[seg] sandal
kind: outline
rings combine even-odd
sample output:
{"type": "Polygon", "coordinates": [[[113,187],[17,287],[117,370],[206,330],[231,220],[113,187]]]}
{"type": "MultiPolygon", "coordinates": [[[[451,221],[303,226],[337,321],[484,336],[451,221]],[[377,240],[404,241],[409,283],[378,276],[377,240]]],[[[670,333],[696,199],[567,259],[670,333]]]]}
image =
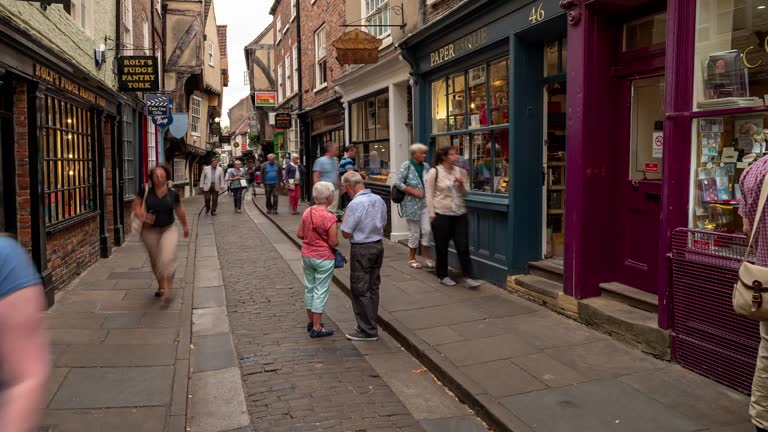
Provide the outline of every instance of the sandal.
{"type": "Polygon", "coordinates": [[[154,294],[155,297],[162,297],[163,293],[164,292],[160,289],[158,289],[154,294]]]}
{"type": "Polygon", "coordinates": [[[408,263],[409,267],[415,269],[421,269],[423,266],[415,260],[410,260],[408,263]]]}
{"type": "Polygon", "coordinates": [[[428,269],[434,269],[435,267],[434,262],[428,259],[424,261],[424,267],[428,269]]]}
{"type": "Polygon", "coordinates": [[[323,328],[320,330],[311,330],[310,335],[311,338],[318,338],[332,336],[335,332],[334,330],[330,330],[323,328]]]}
{"type": "MultiPolygon", "coordinates": [[[[307,325],[307,332],[311,332],[313,328],[313,325],[310,321],[307,325]]],[[[324,327],[324,323],[320,322],[321,327],[324,327]]]]}

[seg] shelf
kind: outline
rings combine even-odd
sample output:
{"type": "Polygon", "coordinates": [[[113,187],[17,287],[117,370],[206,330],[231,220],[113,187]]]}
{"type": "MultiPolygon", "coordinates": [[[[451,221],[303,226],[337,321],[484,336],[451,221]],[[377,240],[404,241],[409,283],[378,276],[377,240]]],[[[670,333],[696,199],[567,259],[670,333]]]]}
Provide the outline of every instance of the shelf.
{"type": "Polygon", "coordinates": [[[565,166],[565,162],[547,162],[547,167],[563,167],[565,166]]]}
{"type": "Polygon", "coordinates": [[[563,215],[565,214],[565,210],[561,209],[548,209],[547,212],[548,214],[553,215],[563,215]]]}
{"type": "Polygon", "coordinates": [[[551,186],[547,186],[547,189],[551,191],[563,191],[565,190],[565,186],[561,185],[549,185],[551,186]]]}

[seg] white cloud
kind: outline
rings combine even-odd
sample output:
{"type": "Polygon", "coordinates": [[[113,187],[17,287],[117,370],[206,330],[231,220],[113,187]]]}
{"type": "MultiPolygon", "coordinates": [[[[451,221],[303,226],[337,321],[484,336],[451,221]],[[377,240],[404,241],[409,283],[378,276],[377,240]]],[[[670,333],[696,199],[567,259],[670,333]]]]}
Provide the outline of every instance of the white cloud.
{"type": "Polygon", "coordinates": [[[247,69],[244,56],[244,47],[263,31],[272,20],[269,10],[274,0],[214,0],[217,20],[218,25],[227,25],[227,46],[229,70],[229,84],[224,91],[224,107],[222,118],[222,125],[229,125],[228,110],[241,99],[249,94],[249,88],[244,79],[244,74],[247,69]]]}

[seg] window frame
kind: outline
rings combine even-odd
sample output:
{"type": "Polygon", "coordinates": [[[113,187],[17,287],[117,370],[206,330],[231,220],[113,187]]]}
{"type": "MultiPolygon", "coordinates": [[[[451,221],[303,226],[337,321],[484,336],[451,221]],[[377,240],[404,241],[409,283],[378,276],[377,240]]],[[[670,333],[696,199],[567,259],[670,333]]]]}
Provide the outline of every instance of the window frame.
{"type": "Polygon", "coordinates": [[[90,36],[93,36],[93,18],[94,0],[72,0],[72,3],[69,15],[73,22],[90,36]],[[85,6],[85,12],[83,12],[83,6],[85,6]]]}
{"type": "Polygon", "coordinates": [[[153,168],[157,166],[157,138],[156,127],[153,123],[151,117],[146,117],[147,137],[147,173],[149,173],[153,168]]]}
{"type": "Polygon", "coordinates": [[[294,21],[297,15],[297,12],[298,0],[291,0],[291,21],[294,21]]]}
{"type": "Polygon", "coordinates": [[[299,74],[298,53],[298,44],[294,44],[292,48],[292,52],[293,74],[292,76],[293,80],[293,87],[295,92],[299,92],[299,87],[298,78],[299,74]]]}
{"type": "Polygon", "coordinates": [[[122,15],[121,15],[123,35],[123,39],[122,41],[123,47],[129,50],[133,48],[134,44],[133,31],[133,25],[132,2],[131,0],[123,0],[122,5],[122,15]]]}
{"type": "Polygon", "coordinates": [[[201,98],[192,94],[190,102],[190,133],[194,136],[200,136],[200,125],[202,118],[202,98],[201,98]]]}
{"type": "MultiPolygon", "coordinates": [[[[366,24],[375,25],[388,25],[391,23],[390,2],[392,0],[361,0],[363,4],[361,10],[363,13],[363,18],[366,24]],[[369,5],[379,3],[373,10],[369,10],[369,5]]],[[[367,27],[363,28],[370,34],[380,39],[384,39],[391,36],[391,27],[367,27]]]]}
{"type": "Polygon", "coordinates": [[[145,51],[145,55],[150,55],[150,46],[149,29],[149,22],[146,15],[142,11],[142,27],[143,47],[145,51]]]}
{"type": "Polygon", "coordinates": [[[283,64],[281,63],[277,65],[278,73],[278,83],[277,85],[278,89],[277,95],[278,103],[283,101],[285,99],[284,94],[284,87],[283,83],[284,77],[284,73],[283,64]]]}
{"type": "Polygon", "coordinates": [[[314,40],[315,44],[314,47],[315,59],[314,63],[315,77],[315,91],[317,91],[327,87],[328,82],[327,41],[327,27],[324,23],[314,32],[314,40]],[[321,81],[321,67],[322,69],[322,83],[321,81]],[[321,56],[321,46],[323,51],[321,56]],[[322,41],[319,37],[322,36],[322,41]]]}
{"type": "Polygon", "coordinates": [[[213,41],[207,41],[208,47],[208,65],[211,67],[215,67],[215,49],[213,41]]]}
{"type": "Polygon", "coordinates": [[[281,16],[278,15],[275,20],[276,37],[276,41],[279,42],[282,38],[282,23],[281,16]]]}
{"type": "Polygon", "coordinates": [[[137,122],[134,120],[136,116],[132,107],[125,106],[121,120],[122,132],[122,162],[123,199],[128,200],[134,197],[137,189],[138,167],[137,163],[138,157],[138,147],[136,137],[136,129],[137,122]]]}
{"type": "Polygon", "coordinates": [[[285,92],[285,98],[288,99],[296,90],[292,88],[293,81],[292,80],[292,68],[290,64],[292,55],[290,52],[284,56],[284,66],[285,72],[284,70],[285,92]]]}
{"type": "Polygon", "coordinates": [[[187,182],[186,167],[186,159],[174,158],[172,167],[173,171],[173,183],[183,183],[187,182]],[[180,164],[182,169],[178,169],[180,164]],[[180,174],[181,178],[178,177],[180,174]]]}

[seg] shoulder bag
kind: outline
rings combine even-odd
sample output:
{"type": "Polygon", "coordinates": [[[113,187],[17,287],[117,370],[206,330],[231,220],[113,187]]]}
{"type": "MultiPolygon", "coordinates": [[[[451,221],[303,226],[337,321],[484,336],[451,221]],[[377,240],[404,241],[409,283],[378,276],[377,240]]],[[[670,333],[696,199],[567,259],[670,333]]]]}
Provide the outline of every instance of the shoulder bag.
{"type": "MultiPolygon", "coordinates": [[[[346,258],[340,250],[334,248],[329,246],[334,254],[335,260],[334,267],[338,269],[343,268],[346,262],[347,262],[346,258]]],[[[312,224],[312,228],[315,232],[320,238],[326,238],[327,234],[322,233],[321,231],[317,230],[313,220],[312,209],[309,209],[310,219],[312,224]]]]}
{"type": "MultiPolygon", "coordinates": [[[[401,203],[405,200],[406,193],[398,188],[393,184],[391,187],[391,201],[397,204],[401,203]]],[[[407,182],[409,174],[411,168],[411,164],[409,160],[408,164],[408,168],[406,172],[405,178],[403,182],[407,187],[407,182]]]]}
{"type": "MultiPolygon", "coordinates": [[[[134,213],[131,218],[131,228],[134,233],[140,232],[143,226],[143,221],[134,213]]],[[[146,201],[149,188],[149,184],[144,185],[145,190],[142,202],[142,210],[146,210],[146,201]]]]}
{"type": "MultiPolygon", "coordinates": [[[[758,266],[747,261],[756,232],[759,228],[759,223],[768,195],[768,174],[763,181],[756,215],[752,225],[749,243],[746,249],[743,261],[739,270],[738,279],[734,287],[732,300],[734,311],[738,314],[751,319],[761,321],[768,321],[768,307],[763,301],[763,295],[768,292],[768,268],[758,266]]],[[[765,248],[768,245],[762,244],[758,246],[765,248]]]]}

